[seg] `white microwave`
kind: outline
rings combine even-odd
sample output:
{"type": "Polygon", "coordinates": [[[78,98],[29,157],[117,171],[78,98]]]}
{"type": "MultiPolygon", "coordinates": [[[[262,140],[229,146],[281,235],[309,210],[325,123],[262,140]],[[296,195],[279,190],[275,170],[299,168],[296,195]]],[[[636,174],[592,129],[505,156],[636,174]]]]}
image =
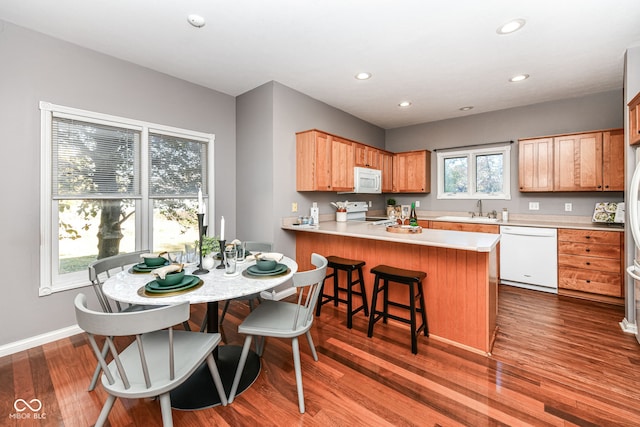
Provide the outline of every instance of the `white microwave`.
{"type": "Polygon", "coordinates": [[[354,193],[371,194],[378,194],[382,193],[381,184],[381,170],[358,167],[354,167],[354,193]]]}

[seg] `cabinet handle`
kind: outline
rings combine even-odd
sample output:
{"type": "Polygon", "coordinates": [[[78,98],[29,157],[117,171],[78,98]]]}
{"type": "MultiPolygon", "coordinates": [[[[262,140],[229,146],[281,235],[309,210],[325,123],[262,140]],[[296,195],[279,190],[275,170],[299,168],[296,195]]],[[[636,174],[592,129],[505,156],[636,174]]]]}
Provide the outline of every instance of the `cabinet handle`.
{"type": "Polygon", "coordinates": [[[602,186],[600,185],[598,186],[596,187],[598,188],[602,188],[602,186]]]}
{"type": "Polygon", "coordinates": [[[590,262],[586,262],[587,267],[588,266],[592,264],[590,262]]]}
{"type": "Polygon", "coordinates": [[[584,250],[587,252],[590,252],[590,249],[588,248],[584,250]]]}
{"type": "Polygon", "coordinates": [[[605,188],[609,188],[608,184],[607,186],[606,184],[605,188]]]}
{"type": "Polygon", "coordinates": [[[587,239],[590,239],[591,237],[592,236],[588,235],[584,237],[587,239]]]}
{"type": "Polygon", "coordinates": [[[591,281],[590,280],[586,280],[586,283],[591,283],[591,281]]]}

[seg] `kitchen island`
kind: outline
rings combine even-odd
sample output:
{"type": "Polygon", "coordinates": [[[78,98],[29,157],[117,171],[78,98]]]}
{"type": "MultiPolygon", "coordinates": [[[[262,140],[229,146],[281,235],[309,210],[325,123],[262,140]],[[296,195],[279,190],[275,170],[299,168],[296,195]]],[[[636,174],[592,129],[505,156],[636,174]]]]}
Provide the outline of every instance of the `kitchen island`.
{"type": "MultiPolygon", "coordinates": [[[[325,256],[332,255],[365,261],[365,282],[368,298],[372,295],[373,277],[369,270],[379,264],[427,272],[424,284],[430,339],[438,339],[479,353],[490,354],[496,331],[497,303],[497,246],[501,236],[496,234],[425,229],[420,234],[404,234],[388,232],[385,226],[363,221],[350,221],[346,222],[324,221],[315,228],[283,224],[282,229],[296,231],[296,258],[302,271],[311,268],[309,262],[311,253],[315,252],[325,256]]],[[[408,294],[402,286],[391,286],[390,299],[407,302],[408,294]]],[[[326,292],[331,293],[331,287],[327,287],[326,292]]]]}

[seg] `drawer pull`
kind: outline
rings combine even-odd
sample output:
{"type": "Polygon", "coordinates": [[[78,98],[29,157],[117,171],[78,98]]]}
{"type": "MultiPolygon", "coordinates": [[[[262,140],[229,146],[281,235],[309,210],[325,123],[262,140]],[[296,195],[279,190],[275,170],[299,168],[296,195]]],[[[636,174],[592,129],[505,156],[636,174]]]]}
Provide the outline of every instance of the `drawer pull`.
{"type": "Polygon", "coordinates": [[[590,280],[586,280],[586,283],[590,283],[591,281],[590,280]]]}
{"type": "Polygon", "coordinates": [[[587,267],[588,266],[592,264],[590,262],[586,262],[587,267]]]}
{"type": "Polygon", "coordinates": [[[590,249],[588,248],[584,250],[587,252],[590,252],[590,249]]]}
{"type": "Polygon", "coordinates": [[[591,237],[592,236],[588,235],[584,237],[587,239],[590,239],[591,237]]]}

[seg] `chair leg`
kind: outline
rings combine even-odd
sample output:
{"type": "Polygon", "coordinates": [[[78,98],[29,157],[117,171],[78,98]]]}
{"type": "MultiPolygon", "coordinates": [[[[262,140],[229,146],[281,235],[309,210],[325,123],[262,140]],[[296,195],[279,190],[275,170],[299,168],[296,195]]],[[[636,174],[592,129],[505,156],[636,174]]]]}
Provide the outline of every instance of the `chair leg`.
{"type": "Polygon", "coordinates": [[[256,338],[256,354],[260,357],[262,357],[264,351],[265,341],[265,337],[259,336],[257,337],[256,338]]]}
{"type": "Polygon", "coordinates": [[[110,395],[108,395],[107,399],[102,409],[96,422],[95,427],[102,427],[105,423],[116,399],[116,396],[110,395]]]}
{"type": "Polygon", "coordinates": [[[306,334],[307,340],[309,344],[312,355],[315,361],[318,361],[318,358],[316,350],[314,345],[313,340],[311,336],[310,331],[307,331],[306,334]]]}
{"type": "Polygon", "coordinates": [[[188,321],[184,321],[183,324],[184,329],[187,331],[191,331],[190,325],[189,325],[188,321]]]}
{"type": "MultiPolygon", "coordinates": [[[[92,391],[94,390],[98,380],[101,372],[101,368],[100,363],[98,363],[94,371],[90,385],[88,389],[88,391],[92,391]]],[[[102,359],[106,359],[108,351],[108,346],[107,342],[105,342],[102,349],[102,359]]]]}
{"type": "Polygon", "coordinates": [[[163,423],[163,427],[173,427],[172,413],[170,397],[170,393],[166,392],[168,393],[161,394],[159,397],[160,404],[163,423]]]}
{"type": "Polygon", "coordinates": [[[296,381],[298,396],[299,409],[302,414],[305,412],[304,395],[302,381],[301,366],[299,348],[299,344],[298,337],[294,337],[292,340],[292,348],[296,381]]]}
{"type": "Polygon", "coordinates": [[[227,300],[223,309],[219,322],[221,324],[224,320],[224,318],[228,309],[230,302],[230,300],[227,300]]]}
{"type": "Polygon", "coordinates": [[[239,383],[240,379],[242,375],[248,354],[251,345],[252,337],[251,335],[246,336],[244,344],[239,362],[235,375],[231,390],[228,399],[228,404],[232,403],[235,397],[239,383]]]}
{"type": "Polygon", "coordinates": [[[218,369],[213,354],[210,354],[206,360],[214,382],[217,391],[223,406],[226,406],[228,402],[218,369]]]}
{"type": "Polygon", "coordinates": [[[206,310],[202,321],[200,329],[200,332],[206,332],[207,330],[207,323],[208,313],[206,310]]]}

